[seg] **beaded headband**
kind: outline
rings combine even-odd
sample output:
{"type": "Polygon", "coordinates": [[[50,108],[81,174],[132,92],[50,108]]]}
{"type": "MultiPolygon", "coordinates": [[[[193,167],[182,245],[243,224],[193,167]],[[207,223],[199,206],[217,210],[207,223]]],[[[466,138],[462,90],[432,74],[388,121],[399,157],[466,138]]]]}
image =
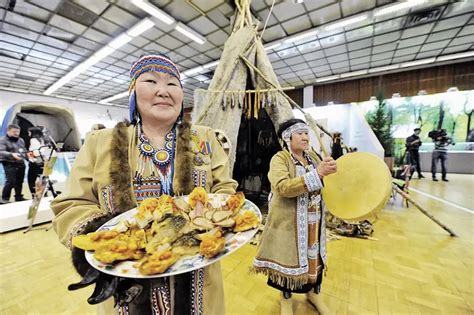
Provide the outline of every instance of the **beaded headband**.
{"type": "Polygon", "coordinates": [[[176,65],[168,58],[162,55],[147,55],[142,57],[133,64],[130,70],[129,99],[129,111],[130,121],[134,122],[136,119],[136,100],[135,91],[134,91],[137,78],[142,74],[149,71],[167,73],[175,77],[180,83],[180,73],[176,65]]]}
{"type": "Polygon", "coordinates": [[[130,70],[130,79],[129,92],[134,88],[137,78],[142,74],[149,71],[168,73],[169,74],[180,80],[180,73],[178,69],[174,63],[168,58],[164,56],[160,55],[147,55],[142,57],[137,61],[133,64],[130,70]]]}
{"type": "Polygon", "coordinates": [[[282,132],[282,137],[283,141],[288,142],[289,142],[292,134],[296,132],[309,132],[309,126],[304,123],[299,122],[289,127],[282,132]]]}

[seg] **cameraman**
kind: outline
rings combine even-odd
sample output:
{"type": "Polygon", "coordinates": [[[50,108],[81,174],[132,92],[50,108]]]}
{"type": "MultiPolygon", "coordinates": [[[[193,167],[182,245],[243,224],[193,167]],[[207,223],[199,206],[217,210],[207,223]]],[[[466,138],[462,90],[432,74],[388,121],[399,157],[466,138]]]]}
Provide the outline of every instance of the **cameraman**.
{"type": "Polygon", "coordinates": [[[25,141],[19,137],[20,133],[20,127],[14,123],[7,126],[7,136],[0,138],[0,160],[2,163],[4,168],[6,180],[2,193],[2,199],[0,200],[0,204],[8,203],[10,199],[12,189],[15,189],[15,201],[21,201],[26,200],[22,194],[22,188],[25,172],[25,164],[22,155],[26,153],[25,141]]]}
{"type": "Polygon", "coordinates": [[[419,154],[419,147],[421,146],[422,142],[419,136],[421,129],[419,128],[415,128],[414,131],[413,135],[412,135],[406,139],[406,143],[407,161],[410,165],[415,166],[418,174],[418,179],[424,178],[424,177],[421,173],[420,159],[419,154]]]}
{"type": "Polygon", "coordinates": [[[454,144],[453,140],[447,135],[446,129],[440,129],[442,130],[431,131],[429,135],[433,140],[435,147],[432,154],[432,163],[431,167],[432,177],[433,181],[439,181],[436,177],[437,167],[437,161],[441,159],[442,177],[442,181],[448,182],[447,175],[447,166],[446,164],[448,156],[447,155],[447,146],[450,144],[454,144]]]}

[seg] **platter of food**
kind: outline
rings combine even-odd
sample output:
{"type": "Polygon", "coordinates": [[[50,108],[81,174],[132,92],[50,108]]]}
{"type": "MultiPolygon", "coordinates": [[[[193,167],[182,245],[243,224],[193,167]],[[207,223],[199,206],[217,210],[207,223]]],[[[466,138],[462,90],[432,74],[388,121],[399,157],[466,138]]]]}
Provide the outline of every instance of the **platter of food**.
{"type": "Polygon", "coordinates": [[[94,268],[111,275],[130,278],[153,278],[170,276],[188,272],[207,266],[234,252],[252,239],[257,231],[261,221],[260,209],[241,193],[231,195],[221,194],[207,194],[203,188],[195,188],[190,195],[173,197],[167,195],[146,199],[137,207],[115,217],[103,225],[95,232],[73,237],[73,246],[86,250],[86,259],[94,268]]]}

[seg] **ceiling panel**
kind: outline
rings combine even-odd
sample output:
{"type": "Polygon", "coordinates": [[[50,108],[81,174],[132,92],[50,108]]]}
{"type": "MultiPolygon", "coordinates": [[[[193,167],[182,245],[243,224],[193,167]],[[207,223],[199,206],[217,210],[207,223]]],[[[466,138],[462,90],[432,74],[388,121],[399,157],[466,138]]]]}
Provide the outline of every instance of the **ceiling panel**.
{"type": "Polygon", "coordinates": [[[438,40],[448,39],[452,39],[458,33],[460,29],[459,28],[456,28],[448,30],[430,34],[427,40],[427,42],[440,41],[438,40]]]}
{"type": "Polygon", "coordinates": [[[31,30],[36,31],[42,30],[45,25],[45,23],[40,22],[32,18],[27,17],[10,11],[6,11],[5,18],[5,22],[18,26],[31,30]]]}
{"type": "Polygon", "coordinates": [[[51,19],[50,19],[48,24],[55,27],[59,29],[62,29],[72,33],[78,35],[84,32],[87,28],[87,27],[76,22],[56,14],[54,14],[51,19]]]}
{"type": "Polygon", "coordinates": [[[471,34],[473,35],[458,37],[454,38],[451,42],[450,45],[454,46],[463,44],[472,43],[470,44],[474,43],[474,34],[471,34]]]}
{"type": "Polygon", "coordinates": [[[201,32],[197,32],[203,35],[207,35],[219,29],[220,29],[219,26],[214,23],[210,18],[204,16],[200,16],[190,22],[189,22],[188,26],[195,30],[201,30],[201,32]]]}
{"type": "Polygon", "coordinates": [[[312,67],[319,67],[324,65],[328,65],[327,59],[318,59],[320,60],[316,60],[308,62],[309,66],[312,67]]]}
{"type": "Polygon", "coordinates": [[[351,51],[349,54],[349,59],[351,60],[365,56],[370,56],[371,52],[371,49],[369,48],[365,48],[367,49],[362,49],[354,51],[351,51]]]}
{"type": "Polygon", "coordinates": [[[31,40],[37,40],[39,35],[39,33],[28,30],[22,27],[20,27],[4,22],[2,25],[2,32],[14,35],[18,38],[23,38],[31,40]]]}
{"type": "Polygon", "coordinates": [[[385,44],[373,47],[372,52],[374,54],[376,54],[388,51],[393,51],[396,49],[397,45],[397,43],[395,42],[393,43],[385,44]]]}
{"type": "Polygon", "coordinates": [[[318,51],[316,51],[311,53],[305,54],[304,53],[303,58],[307,61],[309,61],[319,59],[324,57],[324,54],[322,50],[318,51]]]}
{"type": "Polygon", "coordinates": [[[361,64],[365,64],[369,62],[371,57],[369,56],[371,55],[366,55],[368,56],[365,56],[357,58],[351,58],[350,61],[351,66],[361,64]]]}
{"type": "Polygon", "coordinates": [[[405,39],[399,41],[398,46],[397,48],[399,49],[409,47],[422,45],[421,44],[426,41],[427,35],[425,35],[421,36],[413,37],[405,39]]]}
{"type": "Polygon", "coordinates": [[[382,21],[378,23],[374,24],[374,32],[377,36],[378,35],[382,33],[385,33],[398,30],[402,28],[403,24],[404,18],[394,18],[396,19],[391,19],[386,21],[382,21]]]}
{"type": "Polygon", "coordinates": [[[374,61],[378,61],[386,59],[391,59],[393,57],[394,53],[393,51],[388,51],[390,52],[387,52],[379,54],[374,54],[371,59],[372,63],[374,61]]]}
{"type": "Polygon", "coordinates": [[[425,44],[421,47],[420,52],[424,52],[436,49],[442,49],[446,47],[446,45],[451,41],[449,40],[442,40],[444,41],[439,41],[425,44]]]}
{"type": "Polygon", "coordinates": [[[449,46],[449,48],[444,49],[442,55],[444,55],[456,53],[466,51],[470,49],[472,50],[474,47],[472,46],[474,45],[470,43],[468,44],[456,46],[449,46]]]}
{"type": "Polygon", "coordinates": [[[397,49],[394,56],[396,57],[405,56],[403,55],[408,55],[416,53],[420,50],[420,47],[418,46],[416,46],[414,47],[405,48],[401,49],[397,49]]]}
{"type": "Polygon", "coordinates": [[[309,13],[309,16],[313,25],[315,26],[322,25],[341,18],[341,13],[339,3],[335,3],[330,5],[329,5],[316,10],[309,13]]]}
{"type": "Polygon", "coordinates": [[[297,33],[308,29],[311,28],[311,22],[308,16],[304,15],[297,18],[298,19],[294,19],[286,20],[288,21],[282,23],[283,28],[286,32],[289,35],[297,33]]]}
{"type": "Polygon", "coordinates": [[[350,51],[357,50],[369,47],[373,46],[372,45],[372,39],[363,39],[365,40],[354,41],[356,42],[351,42],[347,44],[350,51]]]}
{"type": "Polygon", "coordinates": [[[284,1],[280,3],[275,5],[273,10],[273,14],[278,21],[283,22],[288,20],[299,16],[305,13],[305,9],[304,7],[300,5],[296,5],[291,1],[284,1]]]}
{"type": "Polygon", "coordinates": [[[420,35],[430,33],[434,25],[434,23],[430,23],[426,24],[408,28],[403,31],[402,38],[403,39],[420,35]]]}
{"type": "Polygon", "coordinates": [[[440,55],[443,50],[444,49],[438,49],[436,50],[426,51],[418,53],[417,58],[418,59],[423,59],[431,57],[435,57],[439,55],[440,55]]]}
{"type": "Polygon", "coordinates": [[[344,53],[343,54],[335,55],[336,56],[328,55],[327,54],[327,59],[330,64],[334,64],[339,62],[341,61],[345,61],[349,60],[348,55],[344,53]]]}
{"type": "Polygon", "coordinates": [[[344,44],[345,42],[344,34],[340,34],[323,38],[320,38],[319,41],[322,47],[326,48],[338,45],[344,44]]]}
{"type": "MultiPolygon", "coordinates": [[[[374,9],[391,4],[391,0],[368,0],[364,1],[348,0],[305,0],[302,4],[292,0],[277,0],[270,16],[267,27],[262,36],[264,45],[269,45],[314,28],[318,28],[318,35],[283,44],[266,52],[282,86],[314,83],[316,78],[376,67],[472,50],[474,39],[474,1],[452,2],[440,0],[429,1],[413,10],[405,10],[373,18],[374,9]],[[406,28],[405,23],[413,12],[435,5],[441,7],[443,14],[433,21],[406,28]],[[368,15],[366,20],[327,31],[326,26],[342,18],[347,19],[361,14],[368,15]]],[[[0,15],[5,18],[0,25],[0,89],[14,87],[40,93],[119,35],[150,15],[135,6],[128,0],[30,0],[16,2],[16,7],[12,11],[6,10],[7,1],[0,1],[0,15]],[[77,8],[67,12],[66,8],[77,8]]],[[[126,91],[128,84],[128,68],[145,51],[166,53],[177,63],[180,70],[185,71],[220,59],[225,42],[228,38],[234,9],[232,2],[221,0],[151,0],[152,3],[205,38],[205,43],[201,45],[174,30],[174,25],[167,25],[151,16],[154,26],[97,63],[58,90],[52,95],[86,98],[96,101],[126,91]]],[[[192,105],[194,88],[206,88],[209,83],[209,71],[197,74],[185,80],[185,97],[186,107],[192,105]]],[[[261,31],[270,12],[272,0],[252,1],[252,12],[256,15],[261,31]]],[[[125,97],[114,102],[125,106],[128,101],[125,97]]]]}
{"type": "Polygon", "coordinates": [[[433,32],[441,31],[452,28],[456,27],[461,26],[468,22],[468,21],[472,16],[473,15],[465,14],[467,15],[458,16],[451,18],[443,20],[437,23],[438,24],[434,27],[433,32]]]}
{"type": "Polygon", "coordinates": [[[393,42],[399,40],[401,34],[400,30],[395,32],[388,33],[381,35],[376,36],[372,39],[374,39],[374,45],[378,45],[386,43],[393,42]]]}

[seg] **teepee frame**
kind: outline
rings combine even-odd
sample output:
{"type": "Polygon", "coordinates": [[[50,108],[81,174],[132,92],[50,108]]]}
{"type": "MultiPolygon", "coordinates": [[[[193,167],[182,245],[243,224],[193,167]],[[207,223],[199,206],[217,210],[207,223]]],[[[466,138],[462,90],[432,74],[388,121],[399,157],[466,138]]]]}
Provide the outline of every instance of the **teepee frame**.
{"type": "Polygon", "coordinates": [[[315,120],[308,114],[304,112],[300,106],[284,93],[284,89],[280,85],[263,46],[260,36],[257,31],[258,23],[254,22],[250,9],[250,0],[235,0],[236,8],[236,16],[231,34],[225,44],[221,58],[213,77],[207,90],[199,89],[195,90],[192,117],[193,123],[208,126],[222,131],[226,134],[231,145],[229,156],[231,173],[235,162],[236,146],[238,133],[242,115],[246,114],[249,119],[253,115],[256,119],[260,108],[264,108],[268,114],[276,130],[282,122],[294,117],[291,105],[303,112],[305,119],[316,135],[323,151],[323,155],[327,156],[326,149],[322,143],[318,129],[330,135],[327,131],[317,124],[315,120]],[[247,90],[247,83],[249,79],[254,88],[247,90]]]}

